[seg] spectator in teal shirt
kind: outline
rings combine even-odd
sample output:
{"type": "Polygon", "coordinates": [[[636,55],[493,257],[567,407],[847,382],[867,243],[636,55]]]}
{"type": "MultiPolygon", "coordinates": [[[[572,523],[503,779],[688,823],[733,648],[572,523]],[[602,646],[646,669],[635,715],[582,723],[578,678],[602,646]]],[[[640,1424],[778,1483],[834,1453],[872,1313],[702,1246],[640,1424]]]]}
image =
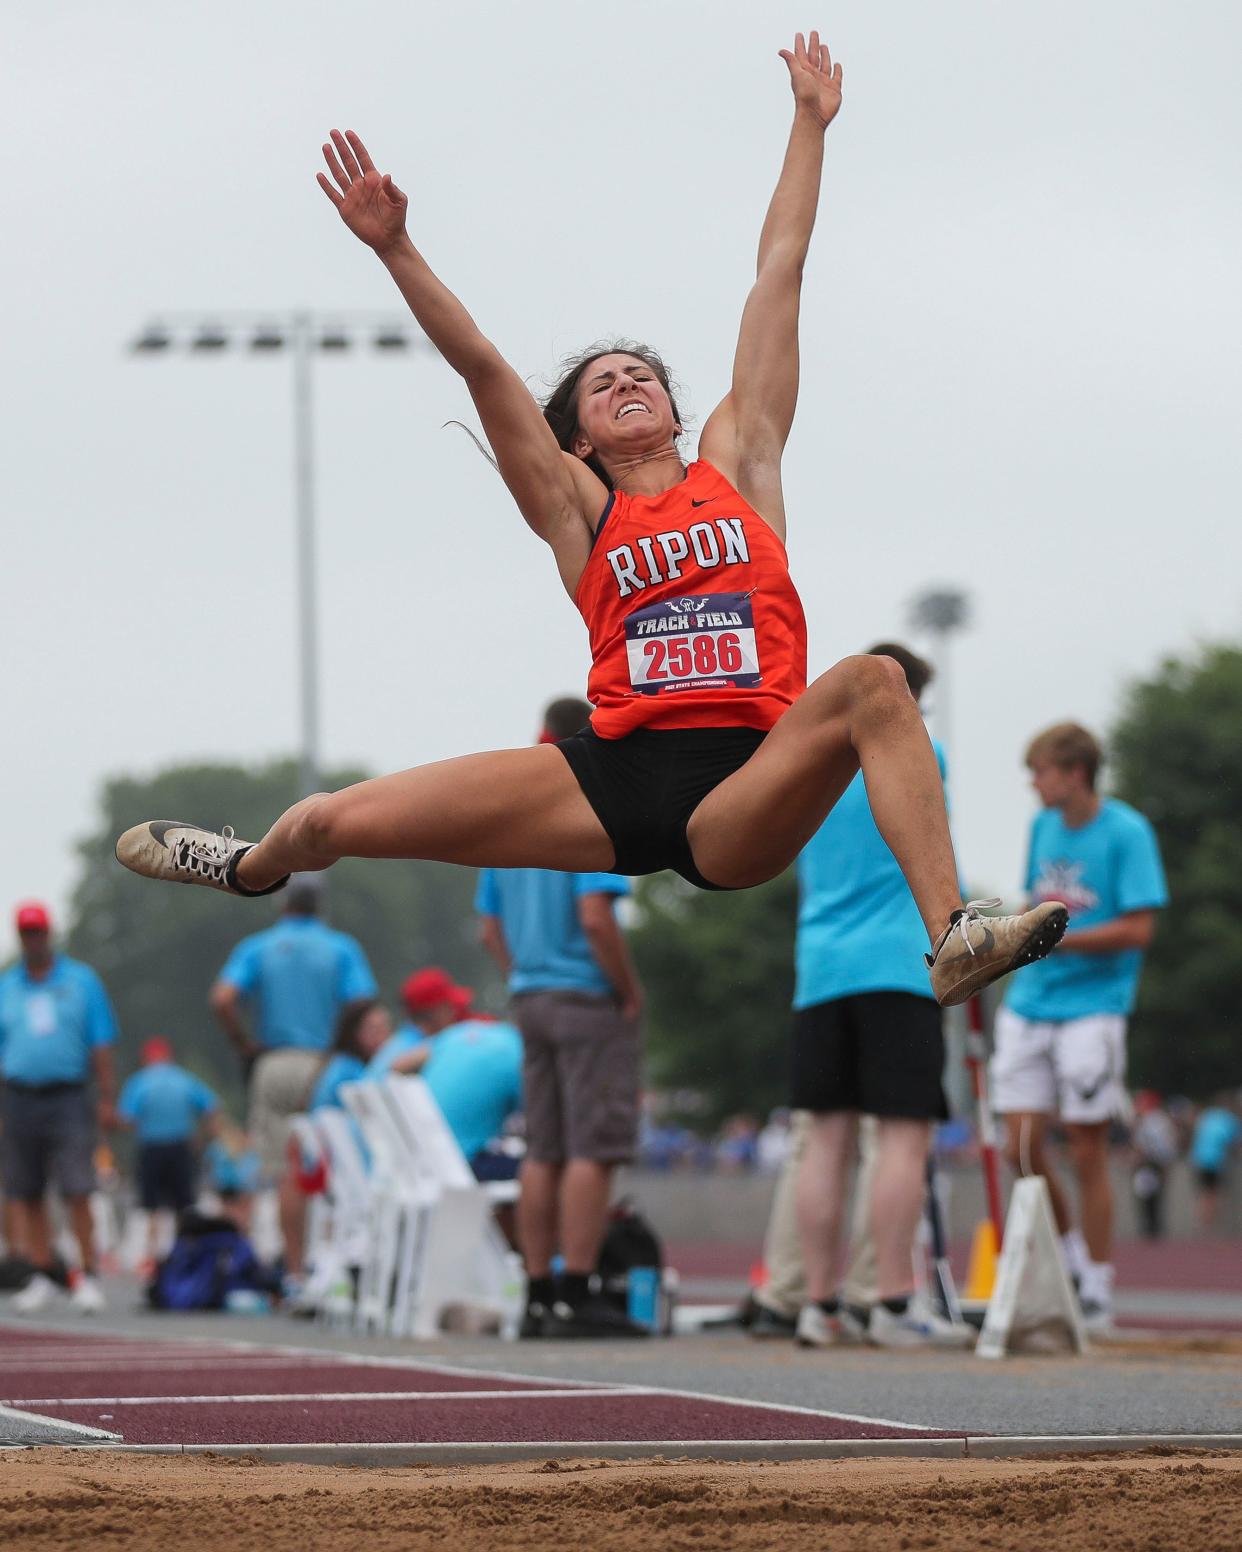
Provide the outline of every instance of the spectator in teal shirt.
{"type": "Polygon", "coordinates": [[[51,1276],[52,1250],[45,1194],[53,1178],[63,1196],[81,1256],[82,1272],[71,1299],[80,1313],[96,1313],[105,1306],[96,1273],[93,1225],[89,1198],[95,1187],[93,1157],[98,1127],[113,1124],[115,1017],[104,987],[93,969],[52,949],[50,915],[44,905],[30,901],[18,908],[15,922],[21,946],[21,961],[0,975],[0,1074],[2,1078],[3,1182],[10,1203],[17,1250],[26,1255],[37,1270],[10,1306],[19,1314],[36,1314],[59,1295],[51,1276]]]}
{"type": "Polygon", "coordinates": [[[1237,1115],[1233,1096],[1222,1092],[1199,1115],[1195,1124],[1189,1155],[1191,1164],[1195,1172],[1198,1191],[1198,1214],[1201,1227],[1207,1230],[1214,1228],[1218,1217],[1223,1183],[1231,1157],[1242,1137],[1242,1124],[1237,1115]]]}
{"type": "Polygon", "coordinates": [[[162,1243],[170,1237],[162,1217],[166,1211],[178,1213],[193,1205],[197,1192],[197,1162],[193,1145],[201,1125],[214,1119],[220,1107],[216,1094],[198,1078],[174,1062],[170,1041],[158,1036],[147,1039],[142,1048],[142,1068],[124,1082],[117,1105],[118,1120],[135,1130],[138,1145],[137,1166],[140,1205],[148,1214],[148,1255],[153,1261],[162,1243]]]}
{"type": "Polygon", "coordinates": [[[248,1130],[263,1162],[266,1180],[279,1183],[281,1223],[290,1296],[296,1296],[301,1270],[306,1199],[286,1169],[286,1150],[292,1116],[303,1112],[331,1041],[338,1016],[351,1002],[375,997],[378,988],[363,950],[354,938],[332,929],[318,918],[323,900],[322,882],[317,874],[296,875],[286,890],[283,916],[275,925],[243,940],[234,948],[211,993],[211,1007],[234,1045],[250,1067],[248,1086],[248,1130]],[[246,1013],[253,1019],[253,1031],[247,1026],[246,1013]]]}

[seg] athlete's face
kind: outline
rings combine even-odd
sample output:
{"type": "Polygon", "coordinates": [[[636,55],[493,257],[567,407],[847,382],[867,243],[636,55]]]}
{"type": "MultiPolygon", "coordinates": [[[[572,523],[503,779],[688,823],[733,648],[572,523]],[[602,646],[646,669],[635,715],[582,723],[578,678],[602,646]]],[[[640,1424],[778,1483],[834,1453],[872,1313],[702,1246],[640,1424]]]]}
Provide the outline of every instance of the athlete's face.
{"type": "Polygon", "coordinates": [[[579,432],[572,449],[579,458],[594,452],[605,458],[622,458],[669,445],[678,433],[669,396],[655,372],[640,358],[623,354],[607,354],[589,363],[579,384],[577,405],[579,432]]]}

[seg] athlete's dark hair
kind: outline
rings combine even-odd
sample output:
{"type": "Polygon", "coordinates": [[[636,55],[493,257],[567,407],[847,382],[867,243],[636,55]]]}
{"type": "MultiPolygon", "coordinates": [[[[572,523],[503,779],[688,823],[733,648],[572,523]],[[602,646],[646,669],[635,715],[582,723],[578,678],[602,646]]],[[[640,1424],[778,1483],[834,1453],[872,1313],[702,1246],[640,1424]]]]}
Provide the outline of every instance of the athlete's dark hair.
{"type": "MultiPolygon", "coordinates": [[[[675,425],[679,434],[683,423],[668,370],[660,356],[646,345],[627,339],[616,339],[611,341],[601,340],[563,362],[556,385],[543,403],[543,413],[561,448],[567,452],[573,452],[573,442],[580,430],[578,415],[578,388],[588,367],[603,356],[617,354],[633,356],[647,364],[668,395],[675,425]]],[[[593,455],[583,460],[610,490],[614,483],[598,458],[593,455]]]]}
{"type": "Polygon", "coordinates": [[[909,690],[917,702],[923,692],[935,676],[934,668],[930,663],[899,643],[881,642],[868,649],[867,655],[878,655],[890,657],[899,663],[905,674],[909,690]]]}

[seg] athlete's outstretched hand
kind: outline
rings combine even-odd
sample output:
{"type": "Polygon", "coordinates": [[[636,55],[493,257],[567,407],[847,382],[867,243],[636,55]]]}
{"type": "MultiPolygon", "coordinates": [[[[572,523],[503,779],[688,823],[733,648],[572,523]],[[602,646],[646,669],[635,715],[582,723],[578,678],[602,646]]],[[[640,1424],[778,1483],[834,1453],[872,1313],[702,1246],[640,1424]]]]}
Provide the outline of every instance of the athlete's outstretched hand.
{"type": "Polygon", "coordinates": [[[408,199],[387,174],[379,174],[359,137],[352,130],[342,134],[334,128],[331,132],[331,144],[324,143],[323,151],[332,179],[320,171],[317,180],[351,231],[361,240],[380,254],[404,235],[408,199]]]}
{"type": "Polygon", "coordinates": [[[842,97],[842,68],[839,63],[833,66],[827,45],[821,45],[817,31],[811,31],[808,44],[801,33],[796,34],[794,51],[781,50],[780,55],[786,62],[790,72],[791,84],[797,106],[812,113],[826,129],[840,108],[842,97]]]}

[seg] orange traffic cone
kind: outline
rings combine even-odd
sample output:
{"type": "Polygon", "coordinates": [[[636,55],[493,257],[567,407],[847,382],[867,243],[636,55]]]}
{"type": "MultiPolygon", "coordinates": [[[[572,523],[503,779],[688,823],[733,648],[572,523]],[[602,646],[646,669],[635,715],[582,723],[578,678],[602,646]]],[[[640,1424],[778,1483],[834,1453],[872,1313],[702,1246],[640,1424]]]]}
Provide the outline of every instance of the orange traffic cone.
{"type": "Polygon", "coordinates": [[[986,1302],[991,1297],[995,1284],[998,1254],[997,1231],[989,1218],[978,1222],[973,1236],[965,1288],[963,1296],[966,1300],[986,1302]]]}

